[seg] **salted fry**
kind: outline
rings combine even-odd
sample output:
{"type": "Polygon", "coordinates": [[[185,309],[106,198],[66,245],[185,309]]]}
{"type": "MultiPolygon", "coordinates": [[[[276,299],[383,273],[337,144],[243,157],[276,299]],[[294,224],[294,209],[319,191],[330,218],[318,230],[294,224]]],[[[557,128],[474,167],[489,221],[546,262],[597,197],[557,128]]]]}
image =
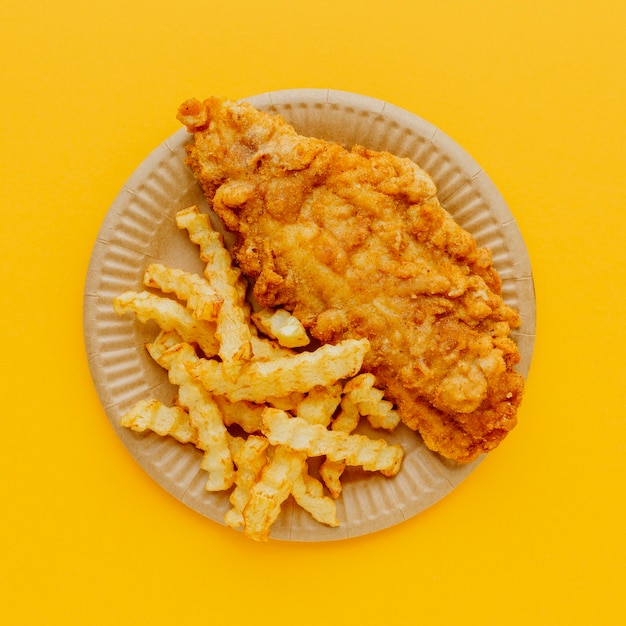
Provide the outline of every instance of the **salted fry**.
{"type": "Polygon", "coordinates": [[[198,358],[193,348],[188,343],[179,343],[173,346],[167,344],[172,340],[171,335],[162,334],[160,340],[146,346],[152,357],[163,367],[168,370],[168,375],[171,382],[179,386],[178,403],[188,410],[192,426],[197,430],[198,447],[205,451],[201,466],[209,475],[205,487],[207,491],[217,491],[227,489],[232,485],[234,478],[234,467],[228,444],[228,434],[219,408],[209,393],[188,374],[186,364],[196,362],[198,358]]]}
{"type": "Polygon", "coordinates": [[[258,311],[250,316],[253,322],[258,329],[269,337],[276,339],[281,346],[292,348],[305,346],[310,343],[310,339],[302,323],[293,315],[285,309],[277,309],[273,310],[265,308],[258,311]]]}
{"type": "Polygon", "coordinates": [[[204,277],[181,270],[170,268],[161,264],[154,263],[149,265],[144,274],[144,286],[160,289],[165,293],[173,293],[181,300],[185,301],[194,318],[214,322],[217,317],[222,304],[223,300],[204,277]]]}
{"type": "Polygon", "coordinates": [[[139,400],[121,419],[121,424],[137,432],[142,432],[150,430],[161,436],[168,435],[182,443],[195,443],[197,439],[197,433],[191,425],[188,413],[180,407],[176,406],[170,407],[155,399],[149,400],[139,400]]]}
{"type": "Polygon", "coordinates": [[[219,354],[223,361],[225,375],[231,379],[235,378],[242,364],[251,357],[250,330],[247,321],[248,307],[245,301],[245,292],[240,271],[232,266],[232,258],[224,246],[222,235],[213,229],[207,215],[200,213],[195,205],[177,213],[176,220],[178,227],[187,230],[191,241],[200,247],[200,257],[206,264],[204,272],[206,278],[223,300],[217,319],[216,336],[220,343],[219,354]]]}
{"type": "Polygon", "coordinates": [[[132,311],[143,324],[151,320],[156,322],[160,328],[166,331],[176,331],[186,343],[197,343],[207,356],[212,356],[216,354],[219,346],[216,336],[216,328],[214,324],[201,320],[194,319],[192,314],[181,304],[173,300],[156,295],[149,292],[139,292],[127,291],[114,299],[114,309],[120,315],[132,311]]]}
{"type": "Polygon", "coordinates": [[[263,432],[272,444],[287,446],[295,450],[306,452],[308,456],[325,456],[333,461],[344,461],[349,465],[359,466],[368,471],[378,471],[387,476],[394,476],[399,471],[403,457],[403,448],[399,445],[391,445],[382,439],[375,440],[362,435],[329,430],[322,425],[316,424],[309,424],[301,418],[290,417],[286,412],[267,407],[263,415],[263,432]]]}
{"type": "Polygon", "coordinates": [[[244,529],[246,536],[257,541],[267,541],[272,525],[280,513],[283,502],[288,498],[292,491],[294,483],[301,474],[305,461],[305,453],[295,451],[285,446],[279,445],[274,450],[273,457],[264,467],[259,481],[252,488],[249,500],[243,511],[244,529]]]}
{"type": "Polygon", "coordinates": [[[306,392],[318,385],[324,386],[354,375],[359,371],[365,354],[369,348],[369,343],[366,339],[360,340],[348,339],[335,345],[327,344],[312,352],[304,352],[268,361],[247,362],[242,368],[236,381],[230,380],[224,371],[223,364],[214,360],[201,360],[191,366],[189,371],[210,391],[220,395],[225,395],[230,401],[247,400],[255,402],[263,402],[267,396],[282,397],[294,392],[306,392]]]}

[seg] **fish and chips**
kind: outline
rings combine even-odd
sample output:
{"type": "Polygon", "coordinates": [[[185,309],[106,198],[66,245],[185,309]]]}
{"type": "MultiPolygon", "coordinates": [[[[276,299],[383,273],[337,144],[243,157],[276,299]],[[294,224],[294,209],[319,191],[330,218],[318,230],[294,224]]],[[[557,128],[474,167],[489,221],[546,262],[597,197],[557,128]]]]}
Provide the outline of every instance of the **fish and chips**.
{"type": "Polygon", "coordinates": [[[235,236],[231,250],[206,214],[194,205],[177,212],[174,222],[198,248],[204,269],[201,275],[157,263],[148,264],[143,279],[145,290],[121,293],[114,301],[115,312],[155,326],[154,339],[145,347],[154,361],[165,370],[178,395],[170,407],[156,398],[143,398],[122,417],[121,425],[138,432],[150,431],[201,449],[206,492],[228,491],[230,507],[223,522],[256,541],[266,541],[288,498],[319,522],[334,528],[341,523],[336,510],[347,468],[392,479],[402,467],[404,447],[388,443],[384,436],[403,424],[418,432],[429,450],[463,464],[496,447],[514,426],[523,390],[523,377],[514,370],[521,356],[509,333],[520,324],[519,313],[503,301],[500,277],[493,266],[491,252],[477,245],[440,205],[430,176],[410,160],[356,146],[350,150],[336,143],[301,136],[280,116],[261,112],[248,104],[212,99],[185,101],[177,116],[192,135],[185,159],[224,228],[235,236]]]}

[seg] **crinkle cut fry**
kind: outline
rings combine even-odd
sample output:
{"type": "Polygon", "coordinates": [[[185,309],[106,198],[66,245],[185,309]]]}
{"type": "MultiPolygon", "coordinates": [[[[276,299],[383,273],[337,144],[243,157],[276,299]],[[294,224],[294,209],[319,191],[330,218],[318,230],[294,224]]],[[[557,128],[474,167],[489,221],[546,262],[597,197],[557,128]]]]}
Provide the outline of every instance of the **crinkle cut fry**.
{"type": "Polygon", "coordinates": [[[302,322],[292,314],[285,309],[269,309],[265,308],[258,311],[251,316],[252,321],[258,329],[272,339],[276,339],[281,346],[292,348],[305,346],[310,343],[310,339],[302,322]]]}
{"type": "Polygon", "coordinates": [[[244,533],[250,538],[257,541],[268,541],[271,527],[280,513],[282,505],[291,493],[294,483],[301,474],[305,461],[306,456],[304,452],[297,452],[286,446],[279,445],[274,448],[273,458],[265,465],[260,479],[251,490],[250,498],[243,511],[244,527],[244,533]]]}
{"type": "Polygon", "coordinates": [[[144,399],[139,401],[127,412],[121,418],[122,425],[136,432],[143,432],[150,430],[161,436],[170,436],[181,443],[197,443],[197,432],[191,425],[188,413],[182,408],[178,406],[168,406],[156,399],[144,399]]]}
{"type": "Polygon", "coordinates": [[[404,454],[403,449],[399,444],[391,445],[382,439],[374,440],[362,435],[333,431],[319,424],[309,424],[301,418],[290,417],[288,413],[276,409],[266,408],[263,414],[263,431],[272,445],[284,445],[296,450],[306,452],[308,456],[325,456],[333,461],[344,461],[349,465],[360,466],[367,471],[378,471],[387,477],[398,474],[404,454]]]}
{"type": "Polygon", "coordinates": [[[177,213],[176,222],[179,228],[187,230],[191,241],[200,247],[200,256],[206,264],[204,275],[223,300],[217,319],[216,335],[220,343],[219,354],[223,361],[225,373],[234,381],[243,362],[251,357],[250,328],[247,322],[249,315],[248,305],[245,301],[245,284],[240,271],[233,267],[230,254],[223,245],[222,235],[213,229],[207,215],[201,213],[195,205],[177,213]]]}
{"type": "Polygon", "coordinates": [[[177,339],[172,333],[162,333],[155,341],[147,346],[149,352],[156,362],[167,370],[170,382],[179,386],[178,403],[188,410],[192,425],[196,428],[198,435],[198,446],[205,451],[201,466],[209,475],[205,487],[207,491],[218,491],[227,489],[232,485],[234,478],[234,467],[228,443],[228,435],[220,410],[209,392],[188,374],[186,365],[198,359],[193,347],[184,342],[176,343],[177,339]]]}
{"type": "Polygon", "coordinates": [[[373,428],[383,428],[390,431],[394,430],[400,421],[399,413],[393,409],[393,403],[383,399],[384,393],[382,390],[375,387],[376,379],[374,375],[370,373],[361,373],[346,383],[344,391],[349,398],[358,408],[360,415],[366,416],[373,428]]]}
{"type": "MultiPolygon", "coordinates": [[[[308,462],[306,462],[300,475],[294,484],[292,493],[299,506],[310,513],[318,522],[326,524],[332,527],[338,526],[337,514],[335,501],[323,495],[323,484],[308,473],[308,462]]],[[[342,399],[342,384],[338,382],[324,387],[319,386],[313,387],[295,408],[295,415],[310,424],[319,424],[328,427],[336,410],[342,399]]],[[[335,476],[338,483],[341,472],[335,476]]],[[[331,461],[325,460],[328,465],[331,461]]],[[[337,488],[334,482],[332,487],[337,488]]],[[[333,490],[330,490],[334,498],[333,490]]]]}
{"type": "Polygon", "coordinates": [[[186,343],[197,343],[208,357],[214,356],[219,348],[215,333],[215,324],[202,320],[196,320],[191,313],[181,304],[173,300],[156,295],[146,291],[142,292],[127,291],[114,299],[114,309],[120,315],[132,311],[143,324],[153,319],[163,331],[176,331],[186,343]]]}
{"type": "Polygon", "coordinates": [[[334,413],[341,401],[342,385],[338,382],[328,386],[319,386],[313,387],[297,406],[295,410],[295,416],[305,419],[309,423],[320,423],[326,426],[330,424],[334,413]]]}
{"type": "Polygon", "coordinates": [[[337,515],[336,505],[334,500],[324,495],[323,490],[323,486],[321,482],[309,474],[308,467],[306,460],[300,474],[294,482],[292,489],[292,494],[295,500],[300,507],[310,513],[315,520],[332,527],[336,527],[340,524],[337,515]]]}
{"type": "Polygon", "coordinates": [[[144,273],[144,286],[160,289],[163,293],[174,293],[177,298],[186,302],[194,318],[213,322],[217,319],[223,300],[211,286],[206,279],[198,275],[178,269],[171,268],[157,263],[151,263],[144,273]]]}
{"type": "Polygon", "coordinates": [[[280,356],[286,356],[293,355],[294,351],[289,348],[281,346],[276,342],[268,338],[252,334],[251,339],[252,355],[251,360],[257,360],[261,361],[274,359],[280,356]]]}
{"type": "Polygon", "coordinates": [[[206,388],[215,394],[224,395],[233,402],[240,400],[249,400],[255,402],[264,402],[268,395],[276,397],[284,397],[293,392],[306,392],[317,385],[326,386],[344,378],[355,375],[361,367],[363,358],[369,347],[369,343],[366,339],[356,340],[348,339],[335,345],[329,344],[323,345],[314,352],[304,352],[268,361],[247,362],[242,368],[236,382],[229,380],[223,371],[223,364],[213,360],[202,360],[190,366],[190,371],[193,376],[199,379],[206,388]]]}
{"type": "Polygon", "coordinates": [[[267,461],[267,452],[270,444],[265,437],[250,435],[233,456],[237,469],[234,480],[236,486],[229,498],[232,508],[225,514],[224,521],[230,527],[236,528],[244,525],[243,510],[249,501],[253,486],[257,481],[261,472],[267,461]]]}
{"type": "MultiPolygon", "coordinates": [[[[332,497],[336,499],[340,496],[343,489],[340,479],[346,467],[345,460],[334,461],[326,457],[322,463],[319,470],[321,476],[332,497]]],[[[339,413],[335,419],[331,422],[331,429],[349,434],[353,432],[359,424],[360,418],[360,414],[357,407],[351,400],[349,396],[344,396],[341,401],[341,408],[339,413]]]]}
{"type": "Polygon", "coordinates": [[[250,434],[260,431],[262,422],[262,412],[265,406],[252,403],[244,400],[236,402],[231,402],[226,398],[222,396],[215,396],[214,399],[218,406],[222,414],[226,426],[231,426],[235,423],[242,428],[245,432],[250,434]]]}

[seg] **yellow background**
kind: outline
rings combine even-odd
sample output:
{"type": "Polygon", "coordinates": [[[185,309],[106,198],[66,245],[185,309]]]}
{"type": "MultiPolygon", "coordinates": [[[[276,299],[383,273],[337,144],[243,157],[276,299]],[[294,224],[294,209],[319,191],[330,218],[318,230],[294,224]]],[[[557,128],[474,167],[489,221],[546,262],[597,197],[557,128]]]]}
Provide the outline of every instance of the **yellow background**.
{"type": "Polygon", "coordinates": [[[499,0],[411,2],[404,0],[243,1],[3,0],[0,6],[1,242],[0,279],[3,296],[0,314],[2,453],[0,457],[0,610],[4,624],[454,624],[626,624],[626,364],[626,192],[626,4],[621,0],[503,2],[499,0]],[[532,261],[538,304],[537,342],[518,428],[457,490],[426,512],[392,529],[340,543],[258,545],[184,507],[152,481],[130,457],[108,424],[91,381],[82,342],[82,296],[87,264],[102,219],[124,181],[151,150],[179,128],[174,111],[186,97],[216,95],[238,98],[266,91],[297,87],[329,87],[381,98],[426,118],[460,143],[489,174],[506,199],[521,228],[532,261]]]}

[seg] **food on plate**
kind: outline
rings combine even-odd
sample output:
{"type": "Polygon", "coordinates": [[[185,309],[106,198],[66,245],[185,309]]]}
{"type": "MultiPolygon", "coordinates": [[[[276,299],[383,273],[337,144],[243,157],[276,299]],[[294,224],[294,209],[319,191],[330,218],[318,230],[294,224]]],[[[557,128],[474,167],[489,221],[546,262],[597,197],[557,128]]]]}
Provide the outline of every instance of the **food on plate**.
{"type": "Polygon", "coordinates": [[[264,310],[255,323],[246,295],[246,284],[208,218],[194,206],[176,213],[177,227],[187,230],[191,241],[199,246],[201,258],[207,263],[202,276],[156,263],[148,266],[142,279],[147,290],[120,293],[112,304],[119,315],[133,314],[142,324],[154,324],[154,339],[145,346],[149,355],[165,372],[178,393],[171,407],[156,398],[142,398],[121,417],[121,425],[139,433],[150,431],[196,447],[203,452],[200,468],[206,473],[205,492],[229,491],[230,508],[223,517],[225,525],[242,529],[247,538],[266,542],[287,498],[291,498],[317,521],[331,527],[339,526],[336,501],[342,490],[342,474],[347,464],[359,466],[361,471],[393,476],[399,471],[404,452],[401,446],[353,433],[362,418],[370,420],[374,414],[384,421],[391,413],[372,375],[359,375],[370,342],[366,339],[347,339],[334,344],[310,346],[310,338],[298,320],[288,311],[264,310]],[[319,456],[324,469],[314,470],[309,459],[319,456]],[[284,420],[294,421],[288,429],[284,420]]]}
{"type": "Polygon", "coordinates": [[[358,465],[369,471],[378,471],[387,476],[395,476],[399,471],[403,456],[403,448],[399,445],[390,445],[383,439],[374,440],[366,436],[331,430],[320,424],[311,424],[302,418],[294,417],[279,409],[267,408],[263,414],[262,431],[273,445],[287,446],[294,450],[306,452],[311,457],[324,456],[332,461],[342,461],[349,465],[358,465]]]}
{"type": "MultiPolygon", "coordinates": [[[[430,176],[410,160],[358,146],[348,149],[336,143],[299,135],[282,117],[257,110],[250,105],[210,98],[203,102],[192,98],[179,107],[178,118],[193,136],[187,147],[187,163],[224,226],[235,235],[233,252],[239,268],[252,280],[255,300],[263,307],[285,309],[298,319],[314,339],[331,346],[346,341],[367,340],[370,346],[363,358],[362,373],[372,373],[402,422],[419,433],[429,448],[457,462],[468,462],[495,448],[515,425],[523,390],[523,377],[514,370],[521,356],[509,333],[521,323],[518,313],[503,301],[500,278],[493,266],[490,250],[478,247],[470,234],[457,225],[438,200],[436,187],[430,176]]],[[[397,417],[389,408],[390,419],[397,417]]]]}

